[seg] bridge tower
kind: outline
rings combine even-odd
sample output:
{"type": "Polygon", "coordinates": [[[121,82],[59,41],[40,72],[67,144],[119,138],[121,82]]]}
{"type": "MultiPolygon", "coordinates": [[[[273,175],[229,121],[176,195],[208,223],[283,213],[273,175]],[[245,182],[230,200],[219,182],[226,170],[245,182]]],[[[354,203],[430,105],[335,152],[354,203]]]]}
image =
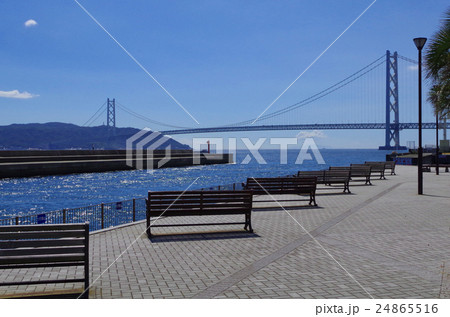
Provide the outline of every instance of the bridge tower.
{"type": "Polygon", "coordinates": [[[388,49],[386,52],[386,108],[385,145],[378,148],[381,150],[406,150],[407,148],[403,146],[400,146],[399,111],[399,89],[398,80],[398,56],[396,51],[392,56],[388,49]]]}
{"type": "Polygon", "coordinates": [[[115,135],[116,122],[115,107],[115,99],[110,100],[108,97],[107,102],[107,120],[108,136],[115,135]]]}

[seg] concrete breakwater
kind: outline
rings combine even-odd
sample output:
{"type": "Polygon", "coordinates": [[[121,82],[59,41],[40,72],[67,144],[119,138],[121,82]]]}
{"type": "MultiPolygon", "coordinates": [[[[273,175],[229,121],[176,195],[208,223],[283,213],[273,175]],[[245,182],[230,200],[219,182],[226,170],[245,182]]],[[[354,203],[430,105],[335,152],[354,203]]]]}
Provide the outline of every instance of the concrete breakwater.
{"type": "Polygon", "coordinates": [[[127,150],[51,150],[47,151],[31,150],[29,151],[0,151],[0,178],[42,176],[77,173],[85,173],[102,172],[124,170],[132,170],[137,168],[146,169],[154,169],[166,167],[179,167],[197,165],[220,164],[233,163],[233,154],[220,154],[198,153],[191,150],[174,150],[167,152],[164,150],[156,150],[149,152],[138,152],[134,150],[127,155],[127,150]]]}

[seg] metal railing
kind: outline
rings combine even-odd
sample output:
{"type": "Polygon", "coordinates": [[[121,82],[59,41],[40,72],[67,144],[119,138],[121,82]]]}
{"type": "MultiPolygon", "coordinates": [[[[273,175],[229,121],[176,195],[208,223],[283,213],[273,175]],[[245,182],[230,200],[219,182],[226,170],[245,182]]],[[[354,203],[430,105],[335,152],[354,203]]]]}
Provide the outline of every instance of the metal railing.
{"type": "Polygon", "coordinates": [[[146,211],[145,198],[137,198],[135,199],[109,203],[105,203],[83,207],[66,209],[55,211],[37,214],[18,216],[4,219],[0,219],[0,225],[18,225],[41,224],[85,223],[83,222],[90,222],[90,231],[94,231],[137,221],[145,219],[146,211]]]}
{"type": "MultiPolygon", "coordinates": [[[[145,198],[134,198],[136,199],[94,205],[82,207],[65,209],[43,213],[19,216],[8,218],[0,219],[0,226],[11,225],[51,224],[78,223],[90,222],[89,231],[95,231],[141,220],[146,219],[146,205],[145,198]]],[[[242,190],[242,183],[232,183],[234,184],[221,185],[199,189],[203,190],[242,190]]]]}
{"type": "Polygon", "coordinates": [[[209,187],[204,188],[200,188],[200,190],[242,190],[243,188],[243,184],[241,183],[231,183],[233,184],[220,185],[209,187]]]}

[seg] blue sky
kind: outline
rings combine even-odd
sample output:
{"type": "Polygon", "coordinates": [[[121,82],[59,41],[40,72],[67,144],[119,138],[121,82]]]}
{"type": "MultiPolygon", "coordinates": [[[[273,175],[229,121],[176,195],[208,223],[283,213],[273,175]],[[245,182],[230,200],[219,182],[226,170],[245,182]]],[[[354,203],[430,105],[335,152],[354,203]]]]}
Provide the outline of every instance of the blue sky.
{"type": "MultiPolygon", "coordinates": [[[[328,0],[312,1],[152,1],[78,0],[195,118],[199,126],[72,0],[33,0],[25,1],[3,0],[0,5],[0,124],[60,121],[83,125],[108,98],[113,98],[132,110],[155,120],[178,126],[203,127],[226,124],[255,118],[337,38],[373,1],[328,0]]],[[[420,36],[430,37],[437,28],[449,1],[378,0],[267,112],[275,111],[305,98],[331,85],[383,55],[387,49],[415,59],[418,53],[411,39],[420,36]]],[[[333,148],[376,147],[384,142],[384,131],[323,131],[324,137],[316,140],[319,145],[333,148]]],[[[330,113],[327,106],[318,105],[292,116],[289,120],[311,122],[330,113]]],[[[161,129],[117,109],[117,126],[161,129]]],[[[285,132],[231,133],[222,136],[241,137],[294,137],[298,132],[285,132]]],[[[402,143],[417,139],[415,131],[402,132],[402,143]]],[[[424,133],[424,143],[434,143],[432,130],[424,133]]],[[[430,109],[424,109],[425,119],[432,120],[430,109]]],[[[93,124],[100,125],[105,121],[106,113],[93,124]]],[[[338,98],[356,99],[349,93],[338,98]]],[[[190,136],[176,136],[187,143],[190,136]]],[[[216,137],[220,135],[197,135],[203,137],[216,137]]],[[[379,115],[383,115],[384,107],[382,103],[379,115]]],[[[382,80],[374,85],[384,85],[382,80]]]]}

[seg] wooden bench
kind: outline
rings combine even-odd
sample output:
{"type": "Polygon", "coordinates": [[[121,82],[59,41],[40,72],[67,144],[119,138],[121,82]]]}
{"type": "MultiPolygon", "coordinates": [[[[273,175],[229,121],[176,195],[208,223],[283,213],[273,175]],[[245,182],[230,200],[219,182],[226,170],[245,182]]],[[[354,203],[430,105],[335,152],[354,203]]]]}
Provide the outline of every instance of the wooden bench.
{"type": "MultiPolygon", "coordinates": [[[[350,171],[321,170],[323,171],[298,171],[297,177],[317,177],[317,184],[323,184],[327,185],[338,184],[343,184],[343,192],[351,193],[349,188],[350,176],[350,171]]],[[[336,188],[341,188],[340,186],[336,188]]]]}
{"type": "Polygon", "coordinates": [[[372,163],[376,163],[380,164],[384,163],[385,165],[385,173],[386,171],[386,170],[390,170],[390,175],[396,175],[395,171],[395,167],[396,165],[395,161],[389,161],[381,162],[383,161],[377,162],[366,161],[365,164],[372,163]]]}
{"type": "Polygon", "coordinates": [[[79,298],[89,298],[89,223],[84,224],[27,225],[7,226],[0,226],[0,269],[14,270],[36,268],[63,267],[82,267],[84,271],[84,278],[68,278],[63,274],[59,274],[53,279],[33,279],[26,275],[15,281],[0,281],[0,286],[12,286],[46,284],[67,283],[84,283],[82,288],[77,289],[57,290],[49,292],[13,294],[5,296],[11,298],[79,298]]]}
{"type": "Polygon", "coordinates": [[[386,162],[367,162],[367,161],[363,164],[351,164],[356,166],[365,165],[372,167],[371,168],[371,173],[374,174],[378,173],[380,175],[380,179],[385,179],[386,162]]]}
{"type": "Polygon", "coordinates": [[[329,169],[331,171],[350,171],[350,177],[352,181],[360,181],[359,179],[357,180],[356,178],[362,178],[361,182],[362,181],[365,181],[365,184],[372,185],[371,180],[371,167],[369,166],[364,165],[360,166],[340,167],[335,167],[331,166],[329,169]]]}
{"type": "Polygon", "coordinates": [[[217,191],[213,190],[209,191],[196,190],[194,191],[166,191],[148,192],[146,217],[147,223],[147,236],[152,239],[151,228],[156,227],[185,226],[224,225],[244,224],[244,230],[253,232],[251,221],[252,199],[252,192],[244,190],[225,190],[217,191]],[[236,214],[245,214],[245,222],[208,223],[192,224],[151,224],[151,217],[195,216],[218,215],[234,215],[236,214]]]}
{"type": "MultiPolygon", "coordinates": [[[[428,172],[432,171],[431,170],[431,168],[436,168],[436,164],[423,164],[423,168],[428,172]]],[[[440,169],[441,168],[445,168],[445,172],[449,172],[449,170],[450,164],[439,164],[440,169]]]]}
{"type": "Polygon", "coordinates": [[[253,194],[261,195],[274,194],[276,195],[281,194],[295,194],[299,195],[304,194],[309,194],[310,198],[309,201],[309,205],[317,206],[315,198],[316,189],[317,185],[317,177],[276,177],[274,178],[247,178],[247,182],[243,184],[243,187],[248,190],[251,190],[253,194]]]}

